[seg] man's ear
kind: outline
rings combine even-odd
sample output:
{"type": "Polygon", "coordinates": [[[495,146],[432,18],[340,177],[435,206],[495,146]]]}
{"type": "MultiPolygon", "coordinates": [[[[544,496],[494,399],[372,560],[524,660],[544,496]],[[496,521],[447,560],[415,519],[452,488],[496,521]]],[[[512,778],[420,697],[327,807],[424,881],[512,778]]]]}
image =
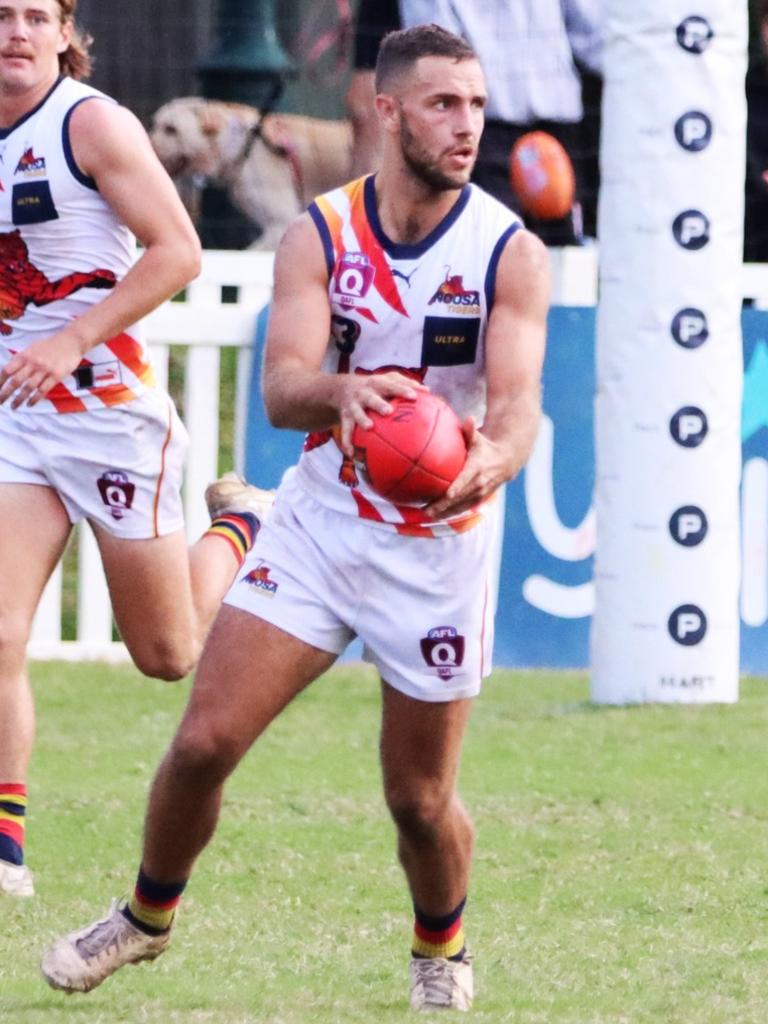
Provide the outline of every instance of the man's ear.
{"type": "Polygon", "coordinates": [[[383,130],[389,132],[399,132],[400,126],[400,108],[398,100],[393,95],[385,93],[380,93],[375,98],[375,107],[383,130]]]}
{"type": "Polygon", "coordinates": [[[60,27],[61,37],[57,49],[57,54],[64,54],[69,47],[72,39],[73,27],[73,22],[68,18],[60,27]]]}

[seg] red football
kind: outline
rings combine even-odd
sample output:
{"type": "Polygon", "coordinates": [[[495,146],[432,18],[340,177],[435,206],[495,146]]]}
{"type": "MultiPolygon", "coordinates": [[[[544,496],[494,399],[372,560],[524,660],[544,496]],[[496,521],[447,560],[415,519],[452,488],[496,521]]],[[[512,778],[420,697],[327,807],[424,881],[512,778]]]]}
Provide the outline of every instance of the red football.
{"type": "Polygon", "coordinates": [[[368,409],[373,425],[370,429],[355,428],[352,439],[355,450],[355,461],[360,471],[378,494],[396,503],[424,504],[441,496],[462,469],[466,459],[466,445],[458,416],[440,396],[424,391],[415,400],[395,397],[388,400],[393,407],[393,412],[385,416],[368,409]]]}
{"type": "Polygon", "coordinates": [[[547,132],[535,131],[522,135],[515,143],[510,155],[509,171],[511,184],[520,201],[523,211],[541,220],[559,219],[567,215],[573,206],[575,191],[575,175],[570,157],[559,141],[547,132]]]}

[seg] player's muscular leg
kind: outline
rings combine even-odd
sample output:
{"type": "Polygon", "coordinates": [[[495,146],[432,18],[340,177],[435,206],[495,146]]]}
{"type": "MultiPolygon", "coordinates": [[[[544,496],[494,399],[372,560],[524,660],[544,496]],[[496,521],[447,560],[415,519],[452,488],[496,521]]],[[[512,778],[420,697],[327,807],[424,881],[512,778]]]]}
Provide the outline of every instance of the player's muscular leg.
{"type": "Polygon", "coordinates": [[[127,540],[114,537],[96,524],[94,528],[104,565],[117,625],[137,667],[148,676],[170,680],[180,679],[193,669],[214,616],[237,568],[237,562],[228,545],[219,538],[205,535],[189,550],[182,531],[159,538],[144,540],[127,540]]]}
{"type": "Polygon", "coordinates": [[[182,531],[165,537],[143,540],[127,540],[114,537],[97,524],[93,524],[107,579],[116,623],[136,665],[145,675],[169,680],[180,679],[192,670],[200,648],[192,602],[187,547],[182,531]]]}
{"type": "Polygon", "coordinates": [[[34,707],[25,669],[26,647],[35,611],[45,585],[63,552],[71,527],[63,505],[53,491],[43,486],[15,484],[0,484],[0,521],[3,525],[0,535],[0,781],[19,781],[25,778],[34,736],[34,707]]]}
{"type": "Polygon", "coordinates": [[[143,863],[145,871],[156,881],[179,881],[188,877],[196,858],[210,838],[216,826],[224,782],[259,735],[281,711],[306,686],[331,666],[336,656],[303,643],[279,629],[243,611],[224,605],[213,625],[202,655],[187,708],[168,752],[160,766],[152,788],[147,815],[143,863]]]}
{"type": "Polygon", "coordinates": [[[398,853],[408,881],[413,900],[425,914],[440,916],[453,910],[466,895],[474,835],[472,825],[455,789],[462,738],[471,708],[471,700],[446,703],[433,703],[414,700],[384,683],[381,754],[385,798],[398,830],[398,853]]]}

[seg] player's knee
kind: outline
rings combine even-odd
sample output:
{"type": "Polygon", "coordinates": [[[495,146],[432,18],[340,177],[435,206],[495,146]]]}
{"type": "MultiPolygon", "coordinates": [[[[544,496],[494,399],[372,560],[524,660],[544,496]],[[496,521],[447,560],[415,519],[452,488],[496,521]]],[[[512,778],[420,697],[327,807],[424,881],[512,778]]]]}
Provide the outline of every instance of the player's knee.
{"type": "Polygon", "coordinates": [[[0,615],[0,671],[4,674],[15,674],[23,669],[26,647],[29,638],[30,624],[25,618],[17,614],[8,613],[0,615]]]}
{"type": "Polygon", "coordinates": [[[444,792],[441,787],[423,784],[415,787],[398,787],[387,792],[386,797],[390,813],[399,831],[412,838],[430,838],[439,832],[450,810],[452,802],[452,794],[444,792]]]}
{"type": "Polygon", "coordinates": [[[196,663],[199,651],[192,642],[181,644],[168,642],[161,638],[130,651],[137,669],[149,677],[171,682],[182,680],[191,673],[196,663]]]}
{"type": "Polygon", "coordinates": [[[174,775],[183,775],[204,780],[208,784],[217,784],[224,781],[237,764],[242,753],[232,738],[224,732],[210,727],[207,723],[186,719],[181,725],[173,742],[170,754],[174,775]]]}

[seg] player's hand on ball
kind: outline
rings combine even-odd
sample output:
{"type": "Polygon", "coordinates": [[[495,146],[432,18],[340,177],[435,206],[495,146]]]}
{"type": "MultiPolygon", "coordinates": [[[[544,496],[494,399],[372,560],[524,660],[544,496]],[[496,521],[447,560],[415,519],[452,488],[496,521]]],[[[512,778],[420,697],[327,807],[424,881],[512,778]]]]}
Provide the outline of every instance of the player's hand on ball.
{"type": "Polygon", "coordinates": [[[428,390],[424,385],[398,372],[340,375],[339,379],[341,388],[339,399],[340,447],[346,456],[353,456],[352,434],[356,425],[369,430],[373,422],[366,411],[371,410],[382,415],[387,415],[393,410],[387,399],[397,397],[414,399],[419,391],[428,390]]]}
{"type": "Polygon", "coordinates": [[[431,517],[437,519],[449,518],[470,510],[488,497],[502,484],[510,478],[508,455],[496,444],[483,435],[477,427],[473,417],[469,417],[461,424],[467,447],[467,457],[464,467],[442,497],[426,506],[425,511],[431,517]]]}
{"type": "Polygon", "coordinates": [[[453,410],[443,398],[423,389],[413,398],[394,396],[387,400],[393,411],[385,416],[370,409],[371,428],[355,425],[352,435],[355,462],[361,474],[378,495],[396,503],[423,506],[443,494],[460,472],[466,460],[467,450],[461,422],[453,410]]]}

